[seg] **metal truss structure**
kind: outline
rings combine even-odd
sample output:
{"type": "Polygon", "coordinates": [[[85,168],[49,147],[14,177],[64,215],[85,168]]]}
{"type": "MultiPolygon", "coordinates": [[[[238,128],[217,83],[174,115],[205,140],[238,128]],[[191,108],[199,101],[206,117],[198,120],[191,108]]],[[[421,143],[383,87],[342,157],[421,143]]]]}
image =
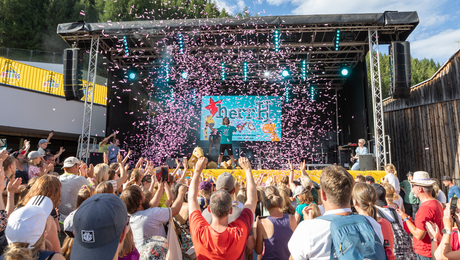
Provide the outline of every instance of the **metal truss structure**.
{"type": "Polygon", "coordinates": [[[370,77],[372,92],[373,115],[375,147],[376,165],[377,170],[381,170],[387,163],[387,157],[386,159],[387,152],[385,138],[384,118],[383,111],[382,101],[380,69],[378,33],[377,29],[374,30],[368,29],[369,39],[369,50],[370,64],[369,68],[370,72],[370,77]]]}
{"type": "Polygon", "coordinates": [[[82,134],[79,139],[77,153],[79,160],[88,163],[90,151],[91,135],[91,126],[92,114],[94,95],[94,87],[96,80],[97,63],[99,48],[99,36],[95,36],[91,38],[91,45],[89,55],[89,60],[87,80],[85,90],[83,119],[82,134]]]}

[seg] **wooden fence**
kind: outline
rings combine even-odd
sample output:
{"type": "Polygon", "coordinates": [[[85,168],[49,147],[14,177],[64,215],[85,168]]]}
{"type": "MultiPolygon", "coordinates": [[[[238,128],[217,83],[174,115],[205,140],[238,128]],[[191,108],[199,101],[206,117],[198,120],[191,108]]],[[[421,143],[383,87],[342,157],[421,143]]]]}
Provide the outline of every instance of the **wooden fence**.
{"type": "Polygon", "coordinates": [[[457,179],[457,184],[460,177],[460,70],[460,51],[458,51],[432,78],[411,88],[411,95],[409,100],[398,100],[388,99],[384,101],[384,116],[385,130],[391,139],[391,147],[392,161],[398,171],[400,180],[405,179],[405,174],[409,171],[423,170],[429,172],[432,178],[441,179],[445,174],[457,179]]]}

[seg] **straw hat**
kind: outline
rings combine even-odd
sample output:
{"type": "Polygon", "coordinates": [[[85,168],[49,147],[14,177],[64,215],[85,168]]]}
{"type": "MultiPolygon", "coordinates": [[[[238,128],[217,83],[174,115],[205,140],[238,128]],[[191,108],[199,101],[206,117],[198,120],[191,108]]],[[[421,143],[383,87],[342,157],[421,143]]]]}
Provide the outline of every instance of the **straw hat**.
{"type": "Polygon", "coordinates": [[[424,171],[417,171],[415,172],[414,172],[412,181],[409,182],[412,183],[412,184],[420,186],[432,186],[436,181],[430,179],[429,173],[424,171]]]}

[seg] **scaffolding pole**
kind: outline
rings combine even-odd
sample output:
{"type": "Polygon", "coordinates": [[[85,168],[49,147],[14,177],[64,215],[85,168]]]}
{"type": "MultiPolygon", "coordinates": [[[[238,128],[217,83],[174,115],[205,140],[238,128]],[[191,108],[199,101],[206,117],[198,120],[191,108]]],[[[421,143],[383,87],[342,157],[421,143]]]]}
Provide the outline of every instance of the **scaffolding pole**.
{"type": "Polygon", "coordinates": [[[99,37],[92,37],[91,42],[91,47],[89,55],[89,60],[87,80],[86,84],[84,100],[85,101],[84,106],[83,119],[82,134],[79,139],[79,144],[77,153],[80,160],[88,163],[90,151],[90,146],[91,138],[90,134],[91,130],[92,108],[93,108],[94,92],[95,88],[94,87],[96,79],[97,64],[99,44],[99,37]]]}
{"type": "Polygon", "coordinates": [[[376,159],[376,166],[377,170],[381,170],[385,166],[387,162],[386,155],[386,149],[385,134],[383,112],[382,100],[381,85],[379,52],[378,39],[378,33],[377,29],[374,30],[368,29],[369,41],[370,72],[370,76],[372,91],[373,114],[374,124],[375,153],[376,159]]]}

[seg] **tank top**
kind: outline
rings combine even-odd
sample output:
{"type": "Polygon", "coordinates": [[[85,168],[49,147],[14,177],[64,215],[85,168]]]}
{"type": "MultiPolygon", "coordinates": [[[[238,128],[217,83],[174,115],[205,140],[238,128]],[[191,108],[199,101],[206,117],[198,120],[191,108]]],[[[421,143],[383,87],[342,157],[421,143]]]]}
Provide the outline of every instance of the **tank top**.
{"type": "Polygon", "coordinates": [[[268,239],[264,239],[265,248],[265,252],[262,259],[265,260],[273,259],[280,260],[289,260],[290,254],[288,247],[288,243],[293,233],[293,232],[290,226],[289,218],[289,214],[285,214],[280,218],[276,218],[269,216],[267,217],[273,225],[273,235],[268,239]]]}

